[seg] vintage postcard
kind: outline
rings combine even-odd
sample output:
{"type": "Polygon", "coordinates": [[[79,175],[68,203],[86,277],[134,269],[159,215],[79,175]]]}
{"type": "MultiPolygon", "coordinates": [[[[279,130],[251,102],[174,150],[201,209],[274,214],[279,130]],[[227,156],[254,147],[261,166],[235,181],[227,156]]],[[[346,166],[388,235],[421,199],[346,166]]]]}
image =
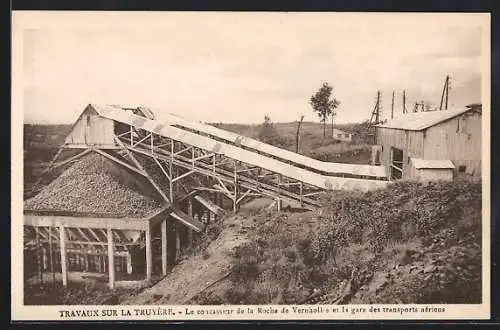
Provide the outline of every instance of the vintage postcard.
{"type": "Polygon", "coordinates": [[[486,13],[112,12],[14,12],[12,24],[12,320],[325,320],[380,319],[389,320],[490,319],[490,15],[486,13]]]}

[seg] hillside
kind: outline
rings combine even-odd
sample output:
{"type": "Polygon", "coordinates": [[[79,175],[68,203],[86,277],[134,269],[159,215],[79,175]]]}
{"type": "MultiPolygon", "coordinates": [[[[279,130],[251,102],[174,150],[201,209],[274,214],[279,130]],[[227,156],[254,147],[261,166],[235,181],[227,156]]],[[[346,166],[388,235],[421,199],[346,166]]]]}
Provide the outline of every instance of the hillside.
{"type": "Polygon", "coordinates": [[[265,210],[248,210],[219,222],[216,238],[210,233],[210,241],[180,264],[164,279],[154,286],[137,295],[126,298],[120,303],[133,304],[268,304],[336,303],[340,304],[399,303],[479,303],[481,299],[481,183],[460,181],[453,183],[433,183],[425,186],[414,182],[400,182],[380,191],[356,194],[345,192],[325,195],[323,208],[317,213],[277,213],[265,210]]]}

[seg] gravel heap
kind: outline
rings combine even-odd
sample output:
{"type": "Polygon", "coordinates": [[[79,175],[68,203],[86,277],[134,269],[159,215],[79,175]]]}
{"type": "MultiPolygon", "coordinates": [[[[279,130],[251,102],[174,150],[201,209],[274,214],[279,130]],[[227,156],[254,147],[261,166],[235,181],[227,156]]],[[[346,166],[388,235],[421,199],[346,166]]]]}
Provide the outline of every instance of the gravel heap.
{"type": "Polygon", "coordinates": [[[145,186],[141,184],[136,174],[111,161],[100,155],[91,154],[84,157],[47,186],[38,194],[24,202],[25,213],[44,214],[53,214],[73,216],[127,217],[144,217],[160,209],[162,206],[159,200],[148,196],[149,191],[144,190],[145,186]]]}

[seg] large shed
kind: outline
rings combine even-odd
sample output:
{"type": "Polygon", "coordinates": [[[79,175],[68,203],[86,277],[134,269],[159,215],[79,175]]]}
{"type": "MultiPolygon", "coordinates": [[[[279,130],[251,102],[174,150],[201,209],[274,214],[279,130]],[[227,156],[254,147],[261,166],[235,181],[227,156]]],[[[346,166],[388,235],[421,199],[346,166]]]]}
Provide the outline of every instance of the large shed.
{"type": "Polygon", "coordinates": [[[454,175],[481,176],[481,157],[482,109],[481,104],[474,104],[460,109],[412,113],[402,115],[383,124],[377,125],[376,137],[381,163],[386,169],[386,175],[392,179],[413,179],[416,172],[412,170],[412,159],[427,160],[431,161],[438,160],[449,160],[454,166],[454,175]]]}

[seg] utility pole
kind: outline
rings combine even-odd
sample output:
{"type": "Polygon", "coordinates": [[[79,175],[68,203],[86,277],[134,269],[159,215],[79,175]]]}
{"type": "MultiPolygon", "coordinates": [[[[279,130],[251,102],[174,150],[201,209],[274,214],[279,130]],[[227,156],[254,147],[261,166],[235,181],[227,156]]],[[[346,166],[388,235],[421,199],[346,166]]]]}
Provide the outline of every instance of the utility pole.
{"type": "Polygon", "coordinates": [[[445,110],[449,109],[448,108],[448,102],[449,86],[449,82],[450,78],[447,74],[443,88],[440,105],[439,109],[442,110],[443,108],[443,99],[445,102],[445,110]]]}
{"type": "Polygon", "coordinates": [[[302,115],[297,127],[296,138],[296,153],[300,152],[299,151],[299,143],[300,129],[302,122],[304,118],[304,116],[302,115]]]}
{"type": "Polygon", "coordinates": [[[403,114],[407,113],[406,112],[406,93],[404,89],[403,91],[402,104],[403,108],[402,111],[403,109],[403,114]]]}
{"type": "Polygon", "coordinates": [[[380,122],[380,98],[381,92],[377,90],[377,94],[375,106],[371,116],[369,125],[371,126],[374,122],[374,124],[379,124],[380,122]],[[375,117],[375,121],[374,119],[375,117]]]}
{"type": "Polygon", "coordinates": [[[392,95],[391,110],[391,119],[393,119],[394,115],[394,104],[395,96],[395,92],[394,89],[392,95]]]}

